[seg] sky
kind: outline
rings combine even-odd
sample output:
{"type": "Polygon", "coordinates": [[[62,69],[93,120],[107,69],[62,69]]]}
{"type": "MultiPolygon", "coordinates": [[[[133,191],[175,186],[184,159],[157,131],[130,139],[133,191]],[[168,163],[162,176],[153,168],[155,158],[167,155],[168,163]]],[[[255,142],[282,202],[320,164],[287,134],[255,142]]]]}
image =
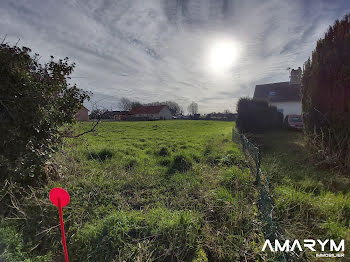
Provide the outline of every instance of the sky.
{"type": "Polygon", "coordinates": [[[315,48],[317,40],[322,37],[330,25],[350,11],[350,0],[244,0],[69,0],[0,0],[0,37],[10,44],[30,47],[33,52],[40,54],[42,63],[49,60],[50,54],[57,58],[69,57],[77,65],[71,79],[81,89],[92,92],[91,101],[85,105],[91,110],[96,107],[117,110],[120,97],[125,97],[145,103],[170,100],[179,103],[185,110],[192,101],[198,103],[200,113],[218,112],[228,109],[234,113],[238,97],[253,95],[255,85],[289,80],[288,68],[300,68],[315,48]]]}

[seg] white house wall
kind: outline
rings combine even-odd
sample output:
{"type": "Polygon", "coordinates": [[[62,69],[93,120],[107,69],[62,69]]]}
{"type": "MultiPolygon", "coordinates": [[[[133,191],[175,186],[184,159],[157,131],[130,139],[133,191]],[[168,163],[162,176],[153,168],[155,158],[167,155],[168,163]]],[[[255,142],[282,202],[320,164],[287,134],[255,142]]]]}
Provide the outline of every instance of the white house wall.
{"type": "Polygon", "coordinates": [[[145,117],[151,119],[157,120],[158,119],[164,119],[168,120],[172,118],[171,111],[167,108],[163,108],[159,113],[153,114],[137,114],[134,116],[139,117],[145,117]]]}
{"type": "Polygon", "coordinates": [[[301,102],[273,102],[269,104],[275,106],[276,106],[278,110],[283,110],[283,112],[282,112],[284,117],[287,115],[294,114],[301,115],[302,111],[302,107],[301,102]]]}
{"type": "Polygon", "coordinates": [[[171,116],[171,111],[166,107],[162,109],[159,113],[159,117],[162,119],[171,119],[172,115],[171,116]]]}

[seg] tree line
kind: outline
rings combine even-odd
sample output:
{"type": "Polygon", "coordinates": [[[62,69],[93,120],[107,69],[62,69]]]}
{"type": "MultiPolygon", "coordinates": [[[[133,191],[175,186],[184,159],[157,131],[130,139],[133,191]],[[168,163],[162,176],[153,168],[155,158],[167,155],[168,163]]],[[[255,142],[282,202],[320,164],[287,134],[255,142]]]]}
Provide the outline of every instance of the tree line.
{"type": "MultiPolygon", "coordinates": [[[[132,109],[138,106],[149,106],[166,105],[169,109],[172,115],[175,116],[184,115],[184,109],[176,102],[167,100],[167,101],[162,102],[158,101],[149,103],[141,103],[141,102],[124,97],[123,97],[119,100],[118,107],[120,111],[130,112],[132,109]]],[[[111,111],[107,109],[94,109],[91,111],[90,118],[93,119],[112,119],[113,117],[113,111],[111,111]]],[[[198,114],[198,104],[194,102],[190,102],[192,103],[187,107],[187,110],[190,115],[194,115],[198,114]]]]}

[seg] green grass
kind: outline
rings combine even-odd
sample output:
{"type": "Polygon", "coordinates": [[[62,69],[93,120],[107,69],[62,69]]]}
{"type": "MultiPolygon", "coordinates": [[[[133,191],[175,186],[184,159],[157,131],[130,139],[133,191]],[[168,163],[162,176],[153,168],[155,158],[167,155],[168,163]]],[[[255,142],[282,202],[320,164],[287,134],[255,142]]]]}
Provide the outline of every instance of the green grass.
{"type": "MultiPolygon", "coordinates": [[[[321,169],[306,150],[303,138],[303,134],[300,132],[283,130],[284,131],[271,132],[255,138],[256,142],[261,145],[262,153],[262,168],[268,176],[271,182],[271,191],[275,201],[276,206],[275,210],[275,216],[280,224],[286,231],[289,237],[300,239],[349,239],[350,233],[350,177],[340,170],[321,169]]],[[[350,243],[346,243],[347,248],[350,243]]]]}
{"type": "MultiPolygon", "coordinates": [[[[99,125],[96,133],[90,133],[78,139],[67,139],[60,153],[56,155],[55,171],[57,169],[59,179],[51,180],[46,188],[37,188],[23,200],[20,207],[24,213],[23,220],[2,221],[0,231],[5,233],[14,230],[22,240],[14,249],[7,247],[7,255],[27,256],[30,261],[43,261],[43,255],[55,258],[61,255],[60,238],[56,209],[48,202],[48,192],[52,187],[61,186],[68,190],[71,196],[71,202],[64,210],[70,261],[254,261],[265,256],[259,251],[263,240],[256,204],[257,194],[254,184],[255,178],[251,175],[238,145],[231,141],[233,122],[195,121],[156,121],[154,122],[104,122],[99,125]]],[[[80,123],[75,126],[76,133],[90,129],[91,123],[80,123]]]]}

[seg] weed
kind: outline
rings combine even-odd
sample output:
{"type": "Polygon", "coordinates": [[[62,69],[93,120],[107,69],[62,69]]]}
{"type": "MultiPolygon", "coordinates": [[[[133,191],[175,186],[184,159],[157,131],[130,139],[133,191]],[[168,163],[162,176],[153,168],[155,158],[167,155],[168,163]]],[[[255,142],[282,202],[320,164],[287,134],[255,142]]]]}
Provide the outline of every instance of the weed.
{"type": "Polygon", "coordinates": [[[102,150],[95,152],[97,151],[92,152],[88,152],[87,155],[88,159],[91,160],[104,161],[113,157],[113,155],[114,155],[112,151],[108,149],[102,149],[102,150]]]}
{"type": "Polygon", "coordinates": [[[130,156],[123,158],[123,166],[126,171],[127,169],[127,171],[132,169],[136,167],[138,163],[138,162],[137,158],[130,156]]]}
{"type": "Polygon", "coordinates": [[[173,172],[181,172],[183,173],[189,171],[192,167],[192,161],[187,155],[183,154],[177,154],[179,155],[175,155],[171,164],[170,171],[173,172]]]}
{"type": "Polygon", "coordinates": [[[221,161],[220,161],[223,166],[227,166],[229,167],[234,165],[243,167],[247,167],[248,166],[242,154],[236,153],[230,153],[232,154],[228,154],[221,159],[221,161]]]}
{"type": "Polygon", "coordinates": [[[169,166],[170,165],[172,161],[171,158],[163,158],[159,161],[160,165],[165,166],[169,166]]]}
{"type": "Polygon", "coordinates": [[[170,154],[168,148],[167,148],[163,146],[159,151],[159,155],[162,156],[168,156],[170,154]]]}
{"type": "Polygon", "coordinates": [[[14,228],[8,227],[0,227],[0,246],[5,247],[5,249],[1,250],[0,259],[3,258],[7,260],[13,262],[23,262],[21,261],[30,262],[47,262],[52,261],[52,255],[49,253],[44,256],[32,256],[27,252],[25,250],[25,245],[23,242],[23,236],[17,232],[14,228]]]}

